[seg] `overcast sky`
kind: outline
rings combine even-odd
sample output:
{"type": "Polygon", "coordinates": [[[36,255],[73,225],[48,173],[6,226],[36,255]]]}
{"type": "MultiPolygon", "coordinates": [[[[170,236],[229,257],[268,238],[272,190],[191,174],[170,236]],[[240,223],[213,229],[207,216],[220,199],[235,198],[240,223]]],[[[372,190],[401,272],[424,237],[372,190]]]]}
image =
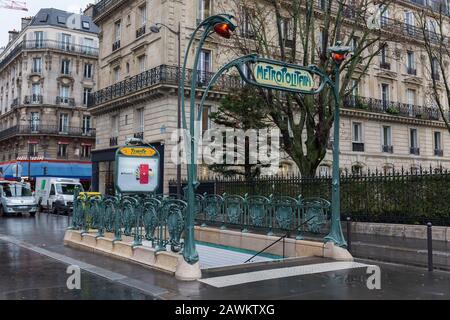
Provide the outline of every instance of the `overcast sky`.
{"type": "MultiPolygon", "coordinates": [[[[87,4],[95,2],[94,0],[28,0],[26,1],[29,12],[23,11],[12,10],[0,8],[1,25],[2,27],[0,31],[0,47],[6,46],[8,39],[8,31],[13,29],[20,30],[21,22],[22,17],[34,16],[41,8],[54,8],[68,11],[78,13],[87,6],[87,4]]],[[[23,2],[26,0],[18,0],[23,2]]]]}

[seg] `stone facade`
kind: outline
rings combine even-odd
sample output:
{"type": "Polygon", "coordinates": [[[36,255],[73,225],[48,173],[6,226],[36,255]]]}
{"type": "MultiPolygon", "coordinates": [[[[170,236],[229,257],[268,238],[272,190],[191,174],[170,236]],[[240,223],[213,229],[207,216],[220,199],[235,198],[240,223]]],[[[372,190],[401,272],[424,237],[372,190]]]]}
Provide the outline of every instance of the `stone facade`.
{"type": "MultiPolygon", "coordinates": [[[[135,136],[143,136],[145,140],[163,146],[165,151],[164,171],[165,191],[167,191],[167,182],[176,176],[176,167],[170,160],[170,154],[175,144],[170,140],[172,131],[177,125],[177,90],[176,71],[178,46],[176,31],[180,22],[182,62],[186,46],[198,20],[210,14],[224,12],[228,2],[207,0],[168,1],[118,0],[114,1],[100,1],[94,8],[94,20],[100,27],[100,50],[98,80],[100,90],[93,95],[93,101],[89,109],[96,118],[97,126],[97,142],[94,154],[98,154],[98,188],[104,192],[106,181],[112,181],[113,173],[107,169],[113,162],[112,153],[129,138],[135,136]],[[151,32],[150,27],[155,23],[165,24],[158,33],[151,32]]],[[[395,168],[414,169],[420,167],[450,167],[450,136],[440,116],[430,101],[430,80],[428,76],[426,57],[421,47],[417,29],[415,36],[399,34],[400,41],[389,43],[385,58],[376,57],[354,91],[354,100],[345,101],[342,113],[341,146],[341,167],[351,171],[369,169],[389,170],[395,168]],[[402,109],[396,111],[389,108],[393,104],[402,109]],[[414,62],[408,65],[408,59],[414,62]]],[[[202,71],[213,73],[233,57],[230,49],[220,37],[212,36],[207,41],[202,59],[202,71]]],[[[389,19],[404,23],[406,12],[416,12],[420,8],[412,1],[397,1],[389,9],[389,19]]],[[[207,102],[212,111],[228,91],[233,89],[233,80],[226,79],[212,91],[207,102]]],[[[330,149],[319,170],[320,174],[330,174],[332,154],[330,149]]],[[[298,171],[293,163],[286,157],[280,168],[280,173],[289,173],[298,171]]],[[[191,51],[187,65],[192,66],[193,53],[191,51]]],[[[410,32],[402,24],[401,32],[410,32]]],[[[199,174],[208,174],[202,168],[199,174]]],[[[322,1],[318,1],[318,11],[322,1]]]]}
{"type": "MultiPolygon", "coordinates": [[[[19,160],[71,162],[75,161],[89,165],[91,153],[95,143],[95,124],[87,108],[88,93],[96,90],[96,76],[98,52],[98,29],[90,17],[82,16],[73,27],[66,27],[71,13],[54,9],[41,9],[36,16],[22,21],[22,31],[10,32],[10,42],[0,56],[0,161],[4,165],[3,170],[7,170],[11,163],[19,160]]],[[[45,172],[31,172],[32,176],[45,174],[45,172]]]]}

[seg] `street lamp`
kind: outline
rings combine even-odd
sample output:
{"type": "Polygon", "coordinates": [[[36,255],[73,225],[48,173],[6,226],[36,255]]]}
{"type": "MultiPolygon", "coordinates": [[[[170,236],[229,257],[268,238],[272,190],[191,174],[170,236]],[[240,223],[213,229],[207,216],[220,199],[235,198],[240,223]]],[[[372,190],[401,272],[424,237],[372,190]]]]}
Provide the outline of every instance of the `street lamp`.
{"type": "MultiPolygon", "coordinates": [[[[177,114],[177,125],[178,133],[180,133],[181,127],[181,98],[184,93],[180,91],[181,84],[180,86],[181,78],[180,74],[181,68],[181,25],[179,21],[178,26],[178,31],[176,31],[170,27],[162,23],[156,23],[149,28],[152,33],[159,33],[162,27],[164,27],[172,33],[176,35],[178,40],[178,65],[177,69],[178,87],[178,91],[177,114]]],[[[179,150],[177,150],[177,195],[180,200],[181,197],[181,165],[179,159],[179,150]]],[[[180,143],[180,139],[178,140],[178,147],[180,143]]]]}
{"type": "Polygon", "coordinates": [[[340,140],[339,133],[340,135],[340,106],[341,102],[340,93],[340,70],[342,63],[346,58],[348,54],[352,51],[352,47],[342,46],[342,42],[338,41],[335,46],[328,49],[334,62],[334,72],[335,76],[333,90],[335,101],[334,130],[333,153],[332,191],[332,206],[331,229],[329,235],[325,236],[325,241],[332,242],[341,247],[346,246],[346,242],[343,235],[341,225],[340,202],[340,169],[339,160],[340,152],[339,148],[340,140]]]}
{"type": "MultiPolygon", "coordinates": [[[[188,56],[193,43],[196,39],[196,34],[202,29],[202,34],[197,47],[191,76],[190,101],[190,128],[189,141],[186,141],[186,147],[188,159],[187,169],[188,173],[187,198],[188,203],[185,224],[183,258],[186,263],[181,267],[177,273],[178,277],[185,280],[191,280],[200,277],[201,273],[198,263],[199,257],[195,245],[194,230],[195,208],[195,190],[198,186],[196,161],[197,157],[198,139],[196,134],[195,117],[195,109],[198,67],[202,48],[207,38],[211,35],[215,33],[224,38],[230,38],[232,33],[236,28],[232,21],[233,16],[226,14],[219,14],[207,18],[199,24],[191,36],[185,54],[181,80],[179,91],[183,93],[186,75],[188,56]]],[[[183,128],[186,132],[188,128],[187,124],[185,105],[185,98],[183,94],[181,98],[182,120],[183,128]]]]}

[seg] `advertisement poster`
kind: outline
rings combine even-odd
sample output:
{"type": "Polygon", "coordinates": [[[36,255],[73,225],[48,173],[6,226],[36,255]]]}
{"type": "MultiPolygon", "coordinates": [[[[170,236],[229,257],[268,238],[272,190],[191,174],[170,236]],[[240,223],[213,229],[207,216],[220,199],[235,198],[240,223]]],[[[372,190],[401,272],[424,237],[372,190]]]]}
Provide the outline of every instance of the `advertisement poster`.
{"type": "Polygon", "coordinates": [[[143,193],[154,192],[158,188],[159,174],[159,157],[154,149],[145,147],[135,148],[126,147],[118,151],[117,164],[117,171],[116,184],[121,193],[127,193],[133,192],[137,193],[143,193]]]}

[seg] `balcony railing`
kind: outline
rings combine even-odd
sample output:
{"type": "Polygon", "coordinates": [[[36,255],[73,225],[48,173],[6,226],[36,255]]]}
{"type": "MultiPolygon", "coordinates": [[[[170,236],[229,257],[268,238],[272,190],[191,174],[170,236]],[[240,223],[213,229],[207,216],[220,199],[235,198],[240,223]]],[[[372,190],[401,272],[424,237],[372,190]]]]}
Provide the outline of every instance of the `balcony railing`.
{"type": "Polygon", "coordinates": [[[100,1],[96,4],[95,5],[93,9],[93,17],[94,19],[111,8],[115,5],[118,4],[124,0],[103,0],[101,1],[100,1]]]}
{"type": "Polygon", "coordinates": [[[391,67],[390,63],[386,62],[380,62],[380,68],[388,70],[392,69],[391,68],[391,67]]]}
{"type": "Polygon", "coordinates": [[[119,49],[120,49],[121,45],[121,44],[120,40],[118,40],[112,44],[112,50],[113,52],[119,49]]]}
{"type": "Polygon", "coordinates": [[[441,149],[435,149],[434,151],[434,155],[439,157],[443,157],[443,150],[441,149]]]}
{"type": "Polygon", "coordinates": [[[410,154],[415,155],[420,155],[420,148],[416,147],[410,147],[410,154]]]}
{"type": "Polygon", "coordinates": [[[88,129],[80,127],[68,127],[64,128],[64,132],[61,132],[61,128],[57,125],[49,125],[33,124],[32,126],[28,125],[16,125],[7,129],[0,131],[0,140],[4,139],[9,138],[15,135],[45,135],[54,134],[58,135],[62,134],[65,136],[88,137],[95,137],[96,133],[96,129],[88,129]]]}
{"type": "Polygon", "coordinates": [[[97,57],[99,53],[99,49],[96,47],[85,46],[71,43],[67,43],[59,41],[51,40],[43,40],[39,41],[33,40],[26,40],[28,41],[23,41],[17,44],[8,55],[5,56],[0,62],[0,69],[6,66],[16,55],[25,50],[33,50],[50,49],[57,50],[74,53],[87,55],[97,57]]]}
{"type": "MultiPolygon", "coordinates": [[[[142,73],[90,94],[89,99],[88,107],[93,107],[128,95],[153,86],[165,84],[168,85],[178,86],[180,72],[176,66],[161,65],[157,67],[146,71],[142,73]]],[[[238,76],[226,75],[222,75],[211,89],[219,91],[225,91],[234,90],[242,86],[242,79],[238,76]]],[[[205,87],[213,77],[215,73],[207,72],[200,72],[197,74],[198,78],[198,87],[205,87]]],[[[185,85],[188,86],[192,77],[192,69],[188,69],[186,72],[186,80],[185,85]]]]}
{"type": "Polygon", "coordinates": [[[43,102],[43,96],[41,95],[32,95],[30,96],[25,96],[24,99],[24,105],[37,104],[42,104],[43,102]]]}
{"type": "Polygon", "coordinates": [[[365,110],[370,112],[383,113],[398,116],[421,119],[438,121],[442,119],[439,109],[431,107],[426,107],[398,102],[388,101],[371,98],[367,98],[358,96],[347,96],[344,100],[344,108],[348,108],[365,110]]]}
{"type": "Polygon", "coordinates": [[[74,98],[62,97],[56,97],[56,105],[70,106],[73,107],[75,106],[75,100],[74,98]]]}
{"type": "Polygon", "coordinates": [[[393,150],[393,146],[391,145],[383,145],[382,148],[382,152],[387,153],[391,153],[391,155],[394,151],[393,150]]]}
{"type": "Polygon", "coordinates": [[[110,140],[110,146],[113,147],[118,145],[118,137],[111,137],[110,140]]]}
{"type": "Polygon", "coordinates": [[[352,144],[352,148],[353,152],[364,152],[365,150],[365,148],[364,143],[353,142],[352,144]]]}
{"type": "Polygon", "coordinates": [[[142,36],[146,33],[146,27],[145,25],[136,30],[136,38],[138,38],[142,36]]]}
{"type": "Polygon", "coordinates": [[[408,67],[407,69],[407,73],[410,75],[417,75],[417,70],[414,68],[412,68],[408,67]]]}

